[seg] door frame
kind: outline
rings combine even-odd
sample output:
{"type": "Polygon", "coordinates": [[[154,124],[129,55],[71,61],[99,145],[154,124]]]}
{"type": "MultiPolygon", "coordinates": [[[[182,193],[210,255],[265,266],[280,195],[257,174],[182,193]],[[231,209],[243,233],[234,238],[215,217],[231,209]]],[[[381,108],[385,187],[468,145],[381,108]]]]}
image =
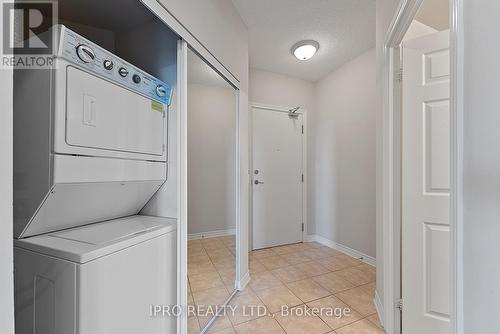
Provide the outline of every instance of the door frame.
{"type": "MultiPolygon", "coordinates": [[[[382,201],[381,217],[383,246],[383,266],[382,270],[383,280],[383,308],[380,313],[387,334],[399,334],[401,326],[401,317],[396,305],[401,296],[401,269],[400,265],[401,243],[401,106],[399,102],[401,91],[397,86],[401,53],[400,45],[407,30],[415,16],[423,0],[402,0],[386,34],[383,47],[382,96],[382,132],[381,136],[382,150],[382,183],[381,187],[382,201]]],[[[464,76],[463,72],[464,58],[463,0],[450,0],[450,122],[451,126],[450,197],[450,333],[463,334],[463,200],[463,88],[464,76]]]]}
{"type": "MultiPolygon", "coordinates": [[[[277,106],[253,102],[249,102],[249,171],[248,169],[249,176],[249,201],[248,205],[249,209],[249,226],[248,233],[249,251],[253,250],[253,171],[253,129],[253,109],[255,108],[272,112],[282,112],[287,113],[294,107],[287,107],[277,106]]],[[[302,232],[302,242],[306,239],[308,223],[307,218],[308,217],[307,210],[307,184],[308,180],[307,165],[307,133],[308,129],[307,124],[307,110],[301,107],[297,112],[297,113],[302,115],[302,118],[304,130],[302,137],[302,171],[304,176],[304,180],[302,184],[302,221],[304,225],[304,228],[302,232]]]]}

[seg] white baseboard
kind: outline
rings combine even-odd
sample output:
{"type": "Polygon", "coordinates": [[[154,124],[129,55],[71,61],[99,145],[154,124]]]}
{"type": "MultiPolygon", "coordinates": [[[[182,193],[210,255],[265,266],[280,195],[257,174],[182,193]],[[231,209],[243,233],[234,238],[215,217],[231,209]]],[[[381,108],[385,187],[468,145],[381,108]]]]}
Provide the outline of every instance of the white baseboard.
{"type": "Polygon", "coordinates": [[[236,282],[236,287],[238,291],[242,291],[250,281],[250,275],[249,270],[240,280],[236,282]]]}
{"type": "Polygon", "coordinates": [[[383,324],[384,316],[384,311],[383,306],[378,293],[379,292],[375,291],[375,296],[373,301],[379,318],[380,323],[384,328],[384,322],[383,324]]]}
{"type": "Polygon", "coordinates": [[[194,240],[206,238],[216,237],[234,235],[236,234],[236,229],[229,229],[225,230],[220,230],[204,232],[198,233],[188,234],[188,240],[194,240]]]}
{"type": "Polygon", "coordinates": [[[323,237],[318,235],[309,235],[305,237],[305,241],[312,242],[314,241],[339,251],[345,254],[355,258],[360,259],[367,264],[376,267],[376,259],[370,256],[363,253],[341,244],[323,237]]]}

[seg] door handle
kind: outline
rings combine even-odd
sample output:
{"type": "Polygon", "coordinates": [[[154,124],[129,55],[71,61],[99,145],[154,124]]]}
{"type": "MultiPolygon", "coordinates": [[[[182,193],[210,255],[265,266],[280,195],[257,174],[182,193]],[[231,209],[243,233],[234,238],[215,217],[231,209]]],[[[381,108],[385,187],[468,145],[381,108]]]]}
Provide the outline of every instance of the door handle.
{"type": "Polygon", "coordinates": [[[265,183],[258,180],[255,180],[254,183],[256,185],[263,184],[265,183]]]}

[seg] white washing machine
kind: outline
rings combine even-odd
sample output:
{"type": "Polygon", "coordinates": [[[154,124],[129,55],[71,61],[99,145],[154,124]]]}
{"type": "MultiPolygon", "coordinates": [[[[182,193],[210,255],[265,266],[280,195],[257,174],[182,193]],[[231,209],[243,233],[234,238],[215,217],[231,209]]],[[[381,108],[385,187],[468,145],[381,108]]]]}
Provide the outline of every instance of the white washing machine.
{"type": "Polygon", "coordinates": [[[45,334],[159,334],[176,333],[176,318],[167,316],[155,318],[151,316],[151,305],[174,305],[176,300],[176,260],[172,254],[176,254],[176,221],[172,219],[143,216],[132,216],[15,241],[16,333],[45,334]]]}
{"type": "Polygon", "coordinates": [[[172,305],[176,303],[176,219],[142,216],[138,213],[167,179],[167,116],[171,88],[168,84],[152,76],[63,26],[56,26],[57,46],[52,69],[15,70],[14,77],[14,206],[16,334],[156,334],[175,333],[177,319],[168,317],[150,318],[150,305],[172,305]]]}

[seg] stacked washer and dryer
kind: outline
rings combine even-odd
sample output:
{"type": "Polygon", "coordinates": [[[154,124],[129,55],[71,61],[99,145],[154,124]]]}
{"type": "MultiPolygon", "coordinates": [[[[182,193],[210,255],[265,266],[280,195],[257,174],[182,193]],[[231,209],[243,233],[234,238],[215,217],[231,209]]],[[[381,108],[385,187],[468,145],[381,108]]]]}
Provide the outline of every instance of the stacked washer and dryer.
{"type": "Polygon", "coordinates": [[[52,69],[15,70],[14,81],[14,179],[16,334],[98,334],[175,333],[176,318],[151,318],[150,305],[172,305],[176,303],[176,220],[137,214],[167,179],[167,113],[172,91],[170,86],[63,26],[56,26],[56,47],[52,69]]]}

